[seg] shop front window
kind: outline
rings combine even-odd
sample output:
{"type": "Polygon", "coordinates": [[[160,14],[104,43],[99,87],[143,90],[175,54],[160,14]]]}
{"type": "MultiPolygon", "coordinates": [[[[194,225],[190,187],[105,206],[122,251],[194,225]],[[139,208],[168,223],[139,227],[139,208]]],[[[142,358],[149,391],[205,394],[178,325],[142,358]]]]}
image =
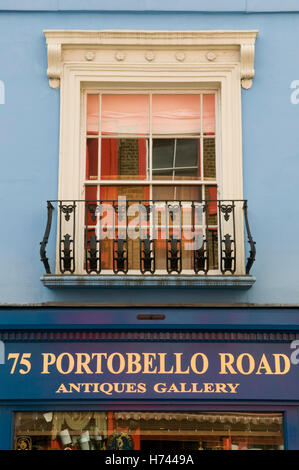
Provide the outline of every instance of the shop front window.
{"type": "Polygon", "coordinates": [[[19,450],[140,450],[149,451],[153,449],[158,451],[235,450],[284,450],[283,429],[283,419],[281,413],[210,412],[127,412],[102,411],[64,412],[51,412],[19,412],[15,414],[14,433],[14,449],[19,450]]]}

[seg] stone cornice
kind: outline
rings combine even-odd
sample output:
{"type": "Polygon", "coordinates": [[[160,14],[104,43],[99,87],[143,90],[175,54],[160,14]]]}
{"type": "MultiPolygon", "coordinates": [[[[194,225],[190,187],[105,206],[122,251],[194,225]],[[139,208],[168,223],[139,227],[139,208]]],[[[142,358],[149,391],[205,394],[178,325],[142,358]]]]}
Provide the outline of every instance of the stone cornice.
{"type": "MultiPolygon", "coordinates": [[[[156,63],[155,51],[164,51],[163,61],[160,60],[159,65],[168,64],[169,60],[165,52],[171,54],[182,67],[194,63],[194,57],[188,61],[187,52],[201,50],[206,50],[204,65],[210,64],[211,71],[227,51],[234,50],[240,51],[238,59],[234,56],[225,59],[234,64],[240,62],[240,78],[243,88],[247,89],[251,87],[254,74],[254,60],[255,42],[258,32],[257,30],[247,31],[231,31],[227,30],[207,31],[134,31],[121,30],[111,31],[59,30],[45,30],[44,33],[46,38],[48,50],[48,68],[47,72],[51,87],[59,88],[64,59],[63,51],[78,51],[83,48],[87,50],[83,60],[86,66],[86,61],[94,64],[95,52],[99,50],[110,50],[113,56],[113,60],[119,64],[126,63],[126,52],[133,49],[144,52],[144,57],[147,63],[156,63]]],[[[74,63],[82,62],[82,58],[74,57],[74,63]]],[[[197,65],[204,62],[196,62],[197,65]]]]}

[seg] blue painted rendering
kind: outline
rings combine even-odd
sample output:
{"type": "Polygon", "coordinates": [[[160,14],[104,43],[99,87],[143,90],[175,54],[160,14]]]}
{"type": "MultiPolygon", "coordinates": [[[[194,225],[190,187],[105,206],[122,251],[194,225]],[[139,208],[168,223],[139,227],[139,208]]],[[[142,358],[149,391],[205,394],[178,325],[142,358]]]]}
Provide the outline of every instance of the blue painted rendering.
{"type": "MultiPolygon", "coordinates": [[[[87,334],[94,331],[125,332],[129,335],[135,331],[173,333],[194,330],[205,335],[218,333],[233,335],[233,341],[242,343],[238,335],[257,335],[251,342],[272,341],[271,335],[280,335],[284,347],[299,334],[299,216],[298,212],[299,150],[299,0],[188,0],[177,2],[169,0],[35,0],[0,0],[0,289],[0,339],[0,367],[3,367],[6,339],[19,346],[24,338],[39,343],[39,331],[61,334],[87,334]],[[174,285],[165,286],[126,284],[124,275],[121,288],[112,282],[108,285],[92,286],[89,280],[81,287],[67,287],[69,279],[65,277],[63,287],[40,281],[45,271],[40,259],[40,247],[47,221],[47,200],[57,200],[59,153],[59,119],[60,101],[59,90],[49,88],[47,51],[44,33],[45,29],[110,30],[258,30],[255,53],[255,76],[251,90],[242,90],[243,152],[243,176],[244,198],[248,200],[249,223],[257,249],[256,260],[251,271],[252,278],[227,276],[225,285],[211,286],[208,282],[183,284],[178,287],[175,276],[171,276],[174,285]],[[232,304],[231,307],[215,308],[214,304],[232,304]],[[48,307],[61,302],[69,307],[48,307]],[[148,319],[149,315],[160,315],[160,319],[148,319]],[[255,304],[256,308],[244,308],[248,304],[255,304]],[[104,306],[89,308],[92,303],[104,306]],[[261,308],[267,304],[276,308],[261,308]],[[8,307],[15,304],[22,308],[8,307]]],[[[130,402],[122,404],[122,410],[154,409],[201,410],[283,412],[284,416],[284,435],[286,449],[299,449],[299,404],[294,383],[292,403],[288,397],[275,402],[267,396],[264,401],[232,401],[229,405],[219,401],[203,405],[200,400],[153,402],[130,402]]],[[[63,405],[57,399],[34,402],[19,399],[0,402],[0,449],[11,449],[13,444],[13,412],[23,410],[60,410],[63,405]]],[[[63,409],[101,409],[115,406],[111,401],[104,405],[98,400],[87,402],[74,400],[72,405],[65,404],[63,409]]],[[[56,215],[55,211],[47,253],[53,271],[56,246],[56,215]]]]}
{"type": "MultiPolygon", "coordinates": [[[[298,138],[299,106],[296,102],[296,80],[299,80],[298,49],[299,13],[269,14],[222,14],[178,13],[48,12],[24,13],[1,12],[0,17],[0,79],[5,85],[5,105],[0,106],[1,157],[0,188],[1,219],[0,270],[0,304],[15,303],[70,302],[109,302],[113,299],[125,302],[171,302],[181,303],[204,302],[228,302],[286,304],[297,304],[299,296],[298,270],[299,248],[298,240],[299,220],[297,207],[299,164],[298,138]],[[248,201],[250,227],[257,245],[257,257],[251,273],[257,280],[249,290],[229,289],[165,289],[122,288],[120,300],[117,288],[104,289],[74,288],[49,289],[39,281],[44,272],[39,257],[39,244],[42,239],[46,223],[46,200],[57,198],[59,131],[59,90],[50,89],[47,76],[47,54],[43,29],[129,29],[166,30],[258,29],[255,63],[256,74],[251,90],[242,90],[243,128],[243,158],[244,196],[248,201]]],[[[49,259],[53,259],[56,238],[52,235],[47,250],[49,259]]]]}
{"type": "Polygon", "coordinates": [[[299,8],[297,0],[259,0],[189,0],[174,2],[171,0],[112,0],[108,3],[101,0],[25,0],[0,0],[0,11],[101,11],[165,11],[186,12],[190,11],[199,12],[240,12],[244,13],[259,12],[294,12],[299,11],[299,8]]]}

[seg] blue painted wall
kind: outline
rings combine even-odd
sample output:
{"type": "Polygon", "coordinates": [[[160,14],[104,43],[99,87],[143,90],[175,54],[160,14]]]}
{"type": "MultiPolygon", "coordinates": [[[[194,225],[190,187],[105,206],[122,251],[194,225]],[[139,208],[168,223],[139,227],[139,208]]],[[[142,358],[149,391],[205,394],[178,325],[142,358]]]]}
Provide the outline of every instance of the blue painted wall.
{"type": "MultiPolygon", "coordinates": [[[[299,244],[298,240],[299,222],[298,212],[299,150],[299,105],[291,104],[291,83],[299,78],[299,13],[246,13],[154,12],[70,12],[65,11],[23,12],[4,12],[10,7],[20,8],[20,3],[1,1],[0,6],[0,79],[5,85],[5,104],[0,104],[0,212],[1,216],[0,247],[0,303],[75,302],[111,302],[112,298],[119,302],[232,302],[273,303],[296,304],[299,299],[299,244]],[[46,74],[47,58],[43,29],[143,29],[148,30],[259,29],[256,45],[255,77],[251,91],[242,90],[243,108],[243,153],[244,195],[249,201],[249,215],[251,228],[257,244],[257,259],[251,271],[257,280],[254,286],[246,291],[219,289],[134,289],[122,289],[120,294],[113,289],[61,289],[51,290],[43,286],[40,280],[44,270],[39,258],[39,243],[42,239],[46,221],[46,200],[57,198],[58,151],[59,141],[59,91],[50,88],[46,74]]],[[[234,11],[253,11],[257,2],[236,2],[226,2],[234,11]]],[[[45,10],[70,8],[70,2],[41,2],[45,10]]],[[[144,9],[158,9],[154,3],[143,1],[144,9]]],[[[285,9],[295,10],[294,1],[285,3],[285,9]]],[[[185,8],[194,9],[195,2],[188,1],[185,8]]],[[[49,254],[54,251],[54,237],[48,249],[49,254]]],[[[36,7],[36,2],[27,2],[28,9],[36,7]]],[[[121,2],[113,2],[110,9],[115,9],[121,2]]],[[[269,8],[269,2],[263,0],[264,9],[269,8]]],[[[79,11],[80,2],[75,2],[79,11]]]]}

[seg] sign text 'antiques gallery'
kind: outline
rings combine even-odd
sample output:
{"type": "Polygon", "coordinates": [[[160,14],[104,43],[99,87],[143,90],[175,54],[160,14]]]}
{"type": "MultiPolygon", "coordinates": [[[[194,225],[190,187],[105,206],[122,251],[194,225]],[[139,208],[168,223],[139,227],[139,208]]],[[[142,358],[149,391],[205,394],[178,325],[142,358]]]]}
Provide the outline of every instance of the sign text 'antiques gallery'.
{"type": "Polygon", "coordinates": [[[288,343],[228,343],[174,342],[157,343],[117,342],[41,343],[6,343],[6,363],[0,366],[0,397],[14,399],[27,397],[32,398],[70,398],[125,399],[172,399],[176,398],[213,399],[264,399],[270,397],[278,399],[295,397],[296,391],[292,391],[291,384],[299,380],[299,367],[291,363],[290,356],[291,351],[288,343]]]}

